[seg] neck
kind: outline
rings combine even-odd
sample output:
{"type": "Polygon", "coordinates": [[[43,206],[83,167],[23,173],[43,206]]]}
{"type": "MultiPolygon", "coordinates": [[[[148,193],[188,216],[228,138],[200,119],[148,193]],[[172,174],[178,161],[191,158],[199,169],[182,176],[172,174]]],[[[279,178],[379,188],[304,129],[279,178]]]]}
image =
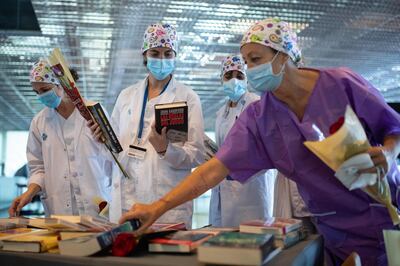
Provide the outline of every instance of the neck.
{"type": "Polygon", "coordinates": [[[295,67],[287,67],[281,84],[277,90],[273,92],[274,96],[280,100],[290,105],[292,103],[301,102],[310,95],[312,91],[315,84],[315,75],[314,71],[302,70],[295,67]]]}
{"type": "Polygon", "coordinates": [[[69,99],[63,98],[60,104],[56,109],[57,112],[65,119],[67,119],[73,112],[75,108],[75,106],[69,99]]]}
{"type": "Polygon", "coordinates": [[[170,75],[164,79],[162,80],[158,80],[155,78],[150,74],[148,78],[148,85],[149,91],[156,91],[161,92],[165,86],[169,81],[172,77],[172,75],[170,75]]]}

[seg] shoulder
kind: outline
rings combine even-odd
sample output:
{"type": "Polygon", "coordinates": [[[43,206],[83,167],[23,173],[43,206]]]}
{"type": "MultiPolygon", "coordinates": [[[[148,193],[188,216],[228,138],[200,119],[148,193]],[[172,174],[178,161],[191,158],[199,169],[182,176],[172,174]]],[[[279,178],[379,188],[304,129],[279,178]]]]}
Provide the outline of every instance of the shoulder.
{"type": "Polygon", "coordinates": [[[191,87],[184,84],[176,80],[175,81],[176,93],[178,97],[181,97],[185,99],[186,101],[191,102],[196,102],[200,103],[200,98],[198,95],[191,87]]]}
{"type": "Polygon", "coordinates": [[[339,67],[337,68],[321,69],[319,70],[321,78],[324,79],[329,79],[337,81],[345,85],[353,83],[358,83],[367,85],[371,84],[364,78],[359,74],[355,72],[349,68],[345,67],[339,67]]]}
{"type": "Polygon", "coordinates": [[[260,96],[252,92],[247,92],[246,95],[246,102],[248,102],[248,104],[249,104],[256,101],[260,100],[260,96]]]}
{"type": "Polygon", "coordinates": [[[124,89],[119,93],[115,106],[117,106],[119,107],[125,104],[127,104],[137,91],[139,91],[140,86],[143,81],[140,81],[124,89]]]}
{"type": "Polygon", "coordinates": [[[43,109],[34,116],[31,122],[32,126],[34,124],[38,124],[39,122],[43,120],[48,116],[49,116],[51,111],[50,108],[46,107],[43,108],[43,109]]]}

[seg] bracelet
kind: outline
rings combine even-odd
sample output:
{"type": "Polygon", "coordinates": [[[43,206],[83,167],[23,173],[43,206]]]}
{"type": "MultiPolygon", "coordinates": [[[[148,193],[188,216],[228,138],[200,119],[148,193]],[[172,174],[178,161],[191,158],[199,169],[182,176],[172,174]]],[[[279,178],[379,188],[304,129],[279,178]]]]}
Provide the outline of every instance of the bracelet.
{"type": "Polygon", "coordinates": [[[167,150],[165,150],[157,152],[159,154],[165,154],[167,150]]]}

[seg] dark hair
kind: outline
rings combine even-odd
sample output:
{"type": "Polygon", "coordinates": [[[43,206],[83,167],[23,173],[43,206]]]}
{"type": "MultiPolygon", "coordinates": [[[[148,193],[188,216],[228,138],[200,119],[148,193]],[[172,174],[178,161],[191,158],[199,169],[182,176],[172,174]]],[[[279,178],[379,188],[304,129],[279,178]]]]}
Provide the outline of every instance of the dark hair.
{"type": "Polygon", "coordinates": [[[70,68],[70,72],[75,81],[75,82],[79,80],[79,76],[76,70],[72,68],[70,68]]]}

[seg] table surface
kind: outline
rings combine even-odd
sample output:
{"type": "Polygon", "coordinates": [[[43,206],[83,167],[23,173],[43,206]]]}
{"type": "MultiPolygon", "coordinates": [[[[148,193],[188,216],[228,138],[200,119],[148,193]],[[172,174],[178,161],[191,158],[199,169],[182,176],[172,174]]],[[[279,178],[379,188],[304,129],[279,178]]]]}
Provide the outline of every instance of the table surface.
{"type": "MultiPolygon", "coordinates": [[[[31,253],[12,252],[0,251],[0,264],[6,266],[20,266],[24,265],[35,266],[51,266],[55,265],[60,266],[73,266],[77,265],[100,266],[106,265],[119,266],[145,265],[160,266],[178,266],[205,265],[198,262],[196,254],[161,254],[147,253],[141,256],[125,257],[101,256],[83,257],[63,256],[58,254],[42,253],[41,254],[31,253]]],[[[268,263],[267,266],[290,265],[323,265],[323,241],[321,236],[317,235],[311,235],[305,240],[281,252],[268,263]]]]}

